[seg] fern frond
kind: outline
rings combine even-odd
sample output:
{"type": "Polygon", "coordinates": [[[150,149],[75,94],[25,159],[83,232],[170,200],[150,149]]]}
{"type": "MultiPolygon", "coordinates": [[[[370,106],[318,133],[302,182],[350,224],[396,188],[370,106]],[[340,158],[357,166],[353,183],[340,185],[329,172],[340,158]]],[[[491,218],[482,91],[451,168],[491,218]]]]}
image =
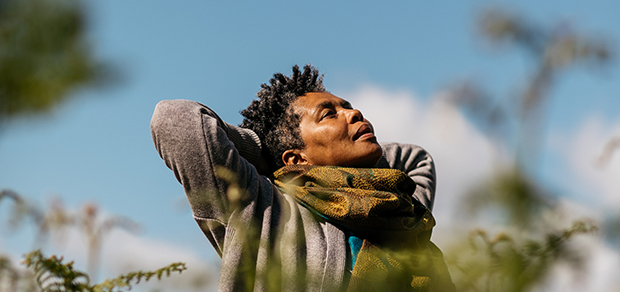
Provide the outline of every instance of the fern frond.
{"type": "Polygon", "coordinates": [[[132,287],[131,282],[135,280],[135,284],[137,284],[143,279],[145,281],[149,281],[155,275],[159,281],[164,276],[169,277],[172,272],[181,272],[186,269],[185,263],[179,262],[177,263],[173,263],[167,266],[151,272],[152,271],[145,272],[141,271],[131,272],[120,276],[114,279],[106,279],[103,283],[93,286],[93,292],[110,292],[121,291],[114,289],[124,288],[131,289],[132,287]]]}
{"type": "Polygon", "coordinates": [[[172,272],[181,272],[187,269],[185,263],[180,262],[171,264],[165,267],[152,271],[138,271],[125,274],[113,279],[107,279],[103,283],[91,286],[89,276],[85,273],[73,269],[73,262],[63,264],[63,257],[58,258],[54,255],[49,258],[43,256],[39,249],[26,255],[23,263],[28,267],[34,269],[34,276],[36,284],[40,287],[42,292],[118,292],[124,290],[128,290],[132,288],[132,280],[137,284],[142,280],[147,281],[156,276],[159,281],[164,276],[169,277],[172,272]]]}
{"type": "Polygon", "coordinates": [[[43,292],[69,291],[74,292],[92,292],[92,288],[89,284],[90,279],[87,274],[73,269],[73,261],[63,264],[63,257],[58,258],[54,255],[46,259],[38,249],[26,255],[24,263],[27,267],[34,269],[35,282],[37,283],[43,292]]]}

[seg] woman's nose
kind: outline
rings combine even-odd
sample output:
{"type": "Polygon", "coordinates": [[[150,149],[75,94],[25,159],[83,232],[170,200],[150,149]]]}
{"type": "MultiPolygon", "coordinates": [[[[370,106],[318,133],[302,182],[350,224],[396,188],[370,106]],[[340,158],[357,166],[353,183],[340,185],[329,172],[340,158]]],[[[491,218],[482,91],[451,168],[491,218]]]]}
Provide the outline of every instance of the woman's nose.
{"type": "Polygon", "coordinates": [[[349,109],[347,113],[347,116],[348,122],[352,124],[357,122],[359,121],[363,121],[364,119],[363,115],[360,110],[354,109],[349,109]]]}

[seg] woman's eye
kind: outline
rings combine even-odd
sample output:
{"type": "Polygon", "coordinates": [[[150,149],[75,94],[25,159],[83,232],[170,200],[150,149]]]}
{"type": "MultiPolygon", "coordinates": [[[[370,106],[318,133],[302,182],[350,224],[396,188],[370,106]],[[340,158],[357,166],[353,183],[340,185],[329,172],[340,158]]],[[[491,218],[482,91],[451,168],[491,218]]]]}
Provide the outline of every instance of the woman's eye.
{"type": "Polygon", "coordinates": [[[334,115],[335,113],[335,111],[331,110],[329,110],[325,112],[321,118],[321,120],[334,115]]]}

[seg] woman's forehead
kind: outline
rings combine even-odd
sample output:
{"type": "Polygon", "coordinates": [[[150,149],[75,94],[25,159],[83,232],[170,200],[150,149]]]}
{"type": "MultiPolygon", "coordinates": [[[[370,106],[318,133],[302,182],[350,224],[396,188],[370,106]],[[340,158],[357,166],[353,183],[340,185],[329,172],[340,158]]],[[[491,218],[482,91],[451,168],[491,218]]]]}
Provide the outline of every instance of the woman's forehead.
{"type": "Polygon", "coordinates": [[[299,97],[296,101],[294,105],[296,106],[298,111],[308,112],[308,111],[312,112],[319,108],[340,106],[345,107],[351,106],[349,102],[328,92],[311,92],[299,97]]]}

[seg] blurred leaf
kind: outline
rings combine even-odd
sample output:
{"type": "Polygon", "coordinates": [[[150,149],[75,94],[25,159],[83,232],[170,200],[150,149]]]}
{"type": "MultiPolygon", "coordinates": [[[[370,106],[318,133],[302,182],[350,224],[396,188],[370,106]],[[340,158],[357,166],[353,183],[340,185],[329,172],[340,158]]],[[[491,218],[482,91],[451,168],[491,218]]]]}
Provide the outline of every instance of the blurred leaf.
{"type": "Polygon", "coordinates": [[[9,118],[17,115],[47,111],[60,102],[68,98],[70,91],[78,86],[90,83],[101,77],[98,69],[102,67],[94,60],[85,39],[85,14],[79,0],[4,0],[0,6],[0,118],[9,118]]]}
{"type": "Polygon", "coordinates": [[[611,216],[604,221],[604,223],[603,228],[605,232],[604,233],[607,240],[616,244],[616,245],[620,245],[620,217],[616,214],[613,216],[611,216]]]}
{"type": "Polygon", "coordinates": [[[517,168],[513,168],[509,170],[500,171],[477,187],[471,190],[464,200],[465,212],[474,217],[489,209],[497,211],[495,216],[501,216],[504,218],[491,218],[497,220],[496,222],[505,222],[517,227],[526,229],[533,225],[538,223],[539,214],[544,210],[552,208],[553,200],[533,181],[529,180],[521,170],[517,168]]]}
{"type": "Polygon", "coordinates": [[[544,49],[544,44],[548,36],[545,32],[533,26],[527,21],[516,15],[500,9],[489,9],[484,11],[478,19],[478,29],[483,36],[495,43],[512,42],[524,45],[535,54],[540,54],[544,49]]]}

